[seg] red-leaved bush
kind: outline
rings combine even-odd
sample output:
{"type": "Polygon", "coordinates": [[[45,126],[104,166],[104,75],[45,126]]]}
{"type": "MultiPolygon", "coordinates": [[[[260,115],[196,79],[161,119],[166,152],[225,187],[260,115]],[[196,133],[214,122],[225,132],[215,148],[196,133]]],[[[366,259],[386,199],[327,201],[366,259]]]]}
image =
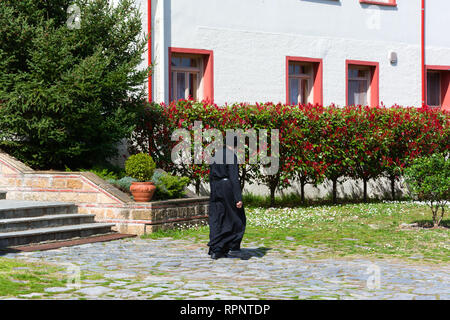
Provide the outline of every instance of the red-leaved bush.
{"type": "Polygon", "coordinates": [[[434,108],[404,108],[399,106],[374,108],[357,106],[345,107],[310,105],[288,105],[268,103],[251,105],[239,104],[221,106],[199,102],[183,100],[169,104],[150,104],[142,117],[142,122],[133,136],[134,144],[130,152],[149,152],[159,167],[172,173],[189,177],[199,193],[202,181],[208,181],[208,164],[203,164],[176,166],[171,162],[171,150],[179,142],[171,140],[171,135],[174,130],[181,128],[192,130],[195,121],[202,121],[204,129],[214,128],[224,132],[228,129],[268,129],[280,129],[280,169],[276,175],[266,176],[261,174],[260,166],[247,163],[241,166],[241,179],[247,183],[260,183],[269,187],[273,201],[276,191],[287,187],[296,182],[300,183],[302,200],[304,200],[304,187],[308,184],[318,184],[326,179],[332,182],[332,195],[335,203],[337,199],[337,185],[348,178],[359,179],[363,182],[364,200],[367,200],[367,184],[369,180],[384,176],[391,180],[392,197],[395,198],[395,182],[402,174],[402,170],[416,158],[435,153],[448,153],[450,149],[450,113],[434,108]]]}

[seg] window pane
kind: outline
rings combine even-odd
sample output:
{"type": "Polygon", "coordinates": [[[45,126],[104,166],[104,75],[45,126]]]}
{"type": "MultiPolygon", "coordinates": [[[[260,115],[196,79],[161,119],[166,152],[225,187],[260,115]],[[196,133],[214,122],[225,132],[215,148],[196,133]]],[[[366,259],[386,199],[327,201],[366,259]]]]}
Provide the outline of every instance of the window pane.
{"type": "Polygon", "coordinates": [[[348,87],[349,92],[348,93],[348,104],[351,105],[368,105],[367,94],[368,89],[368,85],[367,81],[361,80],[349,80],[348,87]]]}
{"type": "Polygon", "coordinates": [[[368,73],[369,71],[367,70],[355,68],[349,68],[348,71],[348,76],[350,79],[361,78],[368,78],[368,73]]]}
{"type": "Polygon", "coordinates": [[[358,70],[353,68],[349,68],[348,73],[348,77],[351,78],[356,78],[358,75],[358,70]]]}
{"type": "Polygon", "coordinates": [[[184,67],[190,67],[191,63],[191,59],[189,58],[182,58],[181,65],[184,67]]]}
{"type": "Polygon", "coordinates": [[[294,73],[294,65],[293,64],[289,64],[289,75],[295,74],[294,73]]]}
{"type": "Polygon", "coordinates": [[[203,99],[201,96],[202,90],[198,89],[203,76],[203,61],[201,56],[177,53],[171,57],[172,77],[171,87],[172,86],[171,98],[174,100],[186,99],[191,98],[195,100],[199,100],[203,99]]]}
{"type": "Polygon", "coordinates": [[[440,106],[441,87],[440,82],[440,74],[436,72],[429,72],[427,75],[427,104],[431,106],[440,106]]]}
{"type": "Polygon", "coordinates": [[[308,103],[308,98],[309,94],[308,89],[308,81],[306,80],[301,80],[301,93],[302,91],[301,99],[301,103],[304,104],[308,103]]]}
{"type": "Polygon", "coordinates": [[[199,63],[198,59],[189,57],[183,57],[175,56],[173,57],[172,58],[171,63],[173,67],[190,67],[197,68],[199,65],[199,63]]]}
{"type": "Polygon", "coordinates": [[[197,67],[197,59],[184,57],[182,58],[181,59],[181,66],[184,67],[197,67]]]}
{"type": "Polygon", "coordinates": [[[365,70],[358,70],[358,77],[363,78],[367,78],[367,72],[369,71],[365,70]]]}
{"type": "Polygon", "coordinates": [[[290,104],[298,104],[299,102],[299,79],[294,78],[290,78],[289,81],[290,104]]]}
{"type": "Polygon", "coordinates": [[[197,100],[197,75],[193,73],[190,73],[189,76],[189,97],[195,100],[197,100]]]}
{"type": "Polygon", "coordinates": [[[181,64],[181,58],[177,57],[172,57],[172,61],[171,62],[172,66],[180,66],[181,64]]]}
{"type": "Polygon", "coordinates": [[[308,73],[310,69],[309,70],[309,66],[304,65],[296,63],[290,63],[289,66],[289,75],[303,75],[308,73]]]}
{"type": "Polygon", "coordinates": [[[186,99],[186,93],[185,95],[186,89],[186,80],[185,73],[177,73],[177,85],[176,100],[185,99],[186,99]]]}

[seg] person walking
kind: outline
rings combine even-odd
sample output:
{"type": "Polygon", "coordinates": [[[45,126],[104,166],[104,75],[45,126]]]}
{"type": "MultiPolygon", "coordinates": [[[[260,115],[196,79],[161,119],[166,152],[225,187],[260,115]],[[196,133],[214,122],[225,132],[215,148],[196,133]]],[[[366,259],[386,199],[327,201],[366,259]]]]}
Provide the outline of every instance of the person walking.
{"type": "Polygon", "coordinates": [[[222,149],[217,151],[210,165],[210,185],[211,191],[210,198],[209,221],[210,230],[209,253],[212,259],[216,260],[220,258],[229,257],[242,258],[241,251],[241,243],[245,232],[246,224],[246,219],[239,178],[239,169],[237,157],[234,151],[237,144],[237,139],[235,139],[233,145],[225,145],[222,149]]]}

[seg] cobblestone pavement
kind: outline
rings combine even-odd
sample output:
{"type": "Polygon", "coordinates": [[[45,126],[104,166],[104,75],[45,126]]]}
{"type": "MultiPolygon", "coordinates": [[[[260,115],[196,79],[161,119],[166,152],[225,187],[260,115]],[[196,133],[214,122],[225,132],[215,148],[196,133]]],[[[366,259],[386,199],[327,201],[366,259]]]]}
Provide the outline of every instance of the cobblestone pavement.
{"type": "Polygon", "coordinates": [[[209,258],[206,246],[185,240],[161,239],[156,240],[129,239],[103,243],[98,243],[41,252],[6,254],[4,258],[18,258],[28,261],[44,261],[65,266],[72,264],[91,280],[81,280],[81,287],[46,288],[46,294],[33,294],[21,296],[16,298],[71,299],[227,299],[233,300],[250,299],[432,299],[450,300],[450,266],[446,265],[433,266],[388,260],[342,259],[315,260],[318,249],[300,247],[295,250],[263,248],[254,243],[246,244],[244,252],[248,260],[232,259],[222,259],[214,261],[209,258]]]}

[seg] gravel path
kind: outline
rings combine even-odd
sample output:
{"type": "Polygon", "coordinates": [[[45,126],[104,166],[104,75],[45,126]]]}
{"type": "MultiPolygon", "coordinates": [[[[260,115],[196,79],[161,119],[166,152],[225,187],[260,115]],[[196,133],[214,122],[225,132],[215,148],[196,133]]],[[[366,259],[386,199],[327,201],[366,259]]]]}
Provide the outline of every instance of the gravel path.
{"type": "Polygon", "coordinates": [[[386,260],[345,259],[331,259],[323,260],[315,259],[315,255],[319,249],[300,247],[295,250],[261,248],[256,244],[247,244],[245,251],[247,260],[231,259],[221,259],[213,262],[207,254],[207,246],[184,240],[162,239],[156,240],[128,239],[111,242],[91,244],[42,252],[6,254],[4,258],[18,258],[28,261],[43,261],[53,263],[67,267],[68,276],[78,269],[85,275],[102,275],[88,280],[82,280],[78,287],[46,288],[47,294],[31,294],[16,298],[89,299],[227,299],[233,300],[248,299],[432,299],[450,300],[450,266],[446,265],[433,266],[386,260]]]}

